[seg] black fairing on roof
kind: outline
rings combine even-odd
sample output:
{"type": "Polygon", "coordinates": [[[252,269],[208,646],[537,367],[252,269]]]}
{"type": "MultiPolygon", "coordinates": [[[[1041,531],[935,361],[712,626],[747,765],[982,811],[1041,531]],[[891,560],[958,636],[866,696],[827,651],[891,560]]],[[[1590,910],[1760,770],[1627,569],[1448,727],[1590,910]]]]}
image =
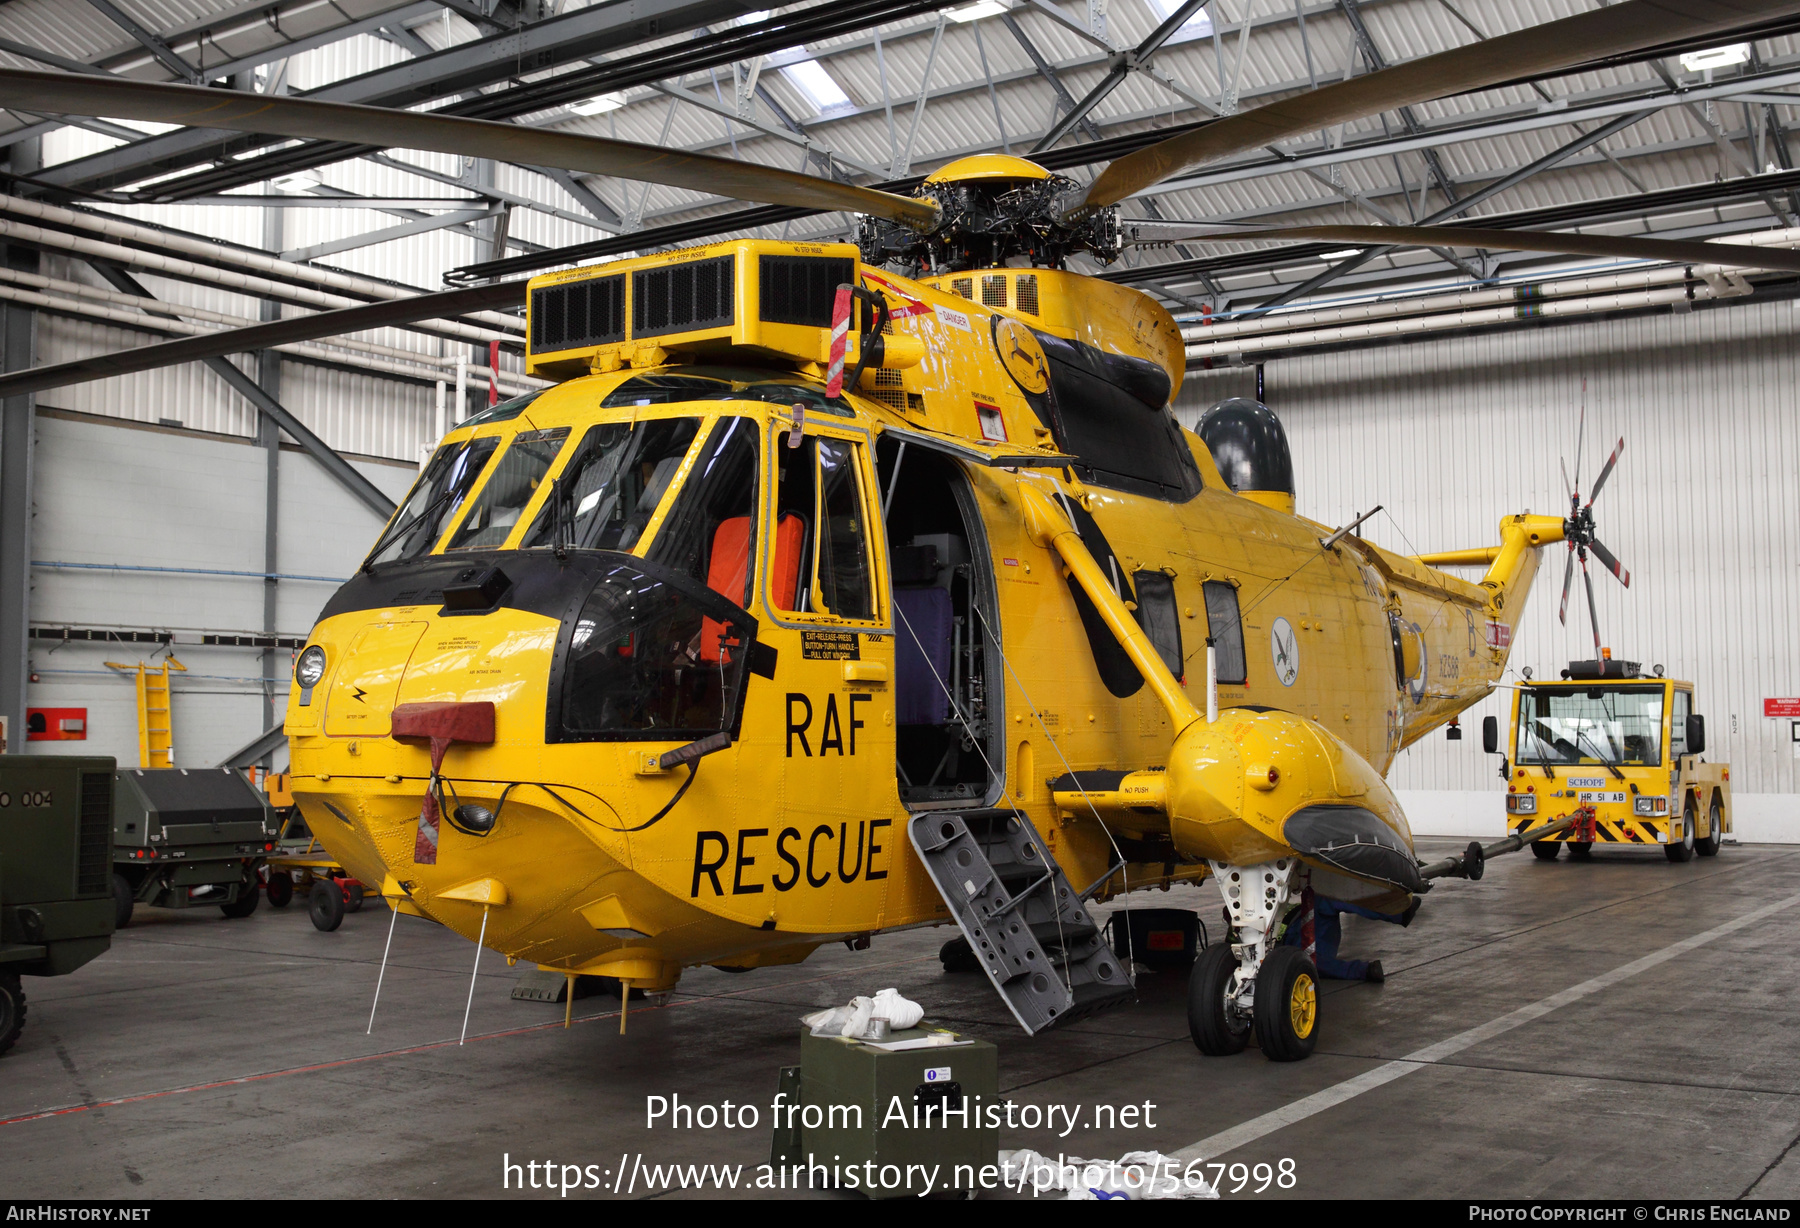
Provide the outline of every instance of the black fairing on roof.
{"type": "Polygon", "coordinates": [[[1283,831],[1284,840],[1301,856],[1317,860],[1353,876],[1385,882],[1410,893],[1425,890],[1416,861],[1397,834],[1372,812],[1362,807],[1338,805],[1315,805],[1302,808],[1287,819],[1283,831]]]}
{"type": "Polygon", "coordinates": [[[1279,418],[1263,404],[1246,398],[1232,398],[1221,402],[1203,416],[1197,432],[1208,447],[1224,479],[1234,492],[1253,491],[1280,492],[1293,496],[1295,491],[1289,444],[1279,418]]]}

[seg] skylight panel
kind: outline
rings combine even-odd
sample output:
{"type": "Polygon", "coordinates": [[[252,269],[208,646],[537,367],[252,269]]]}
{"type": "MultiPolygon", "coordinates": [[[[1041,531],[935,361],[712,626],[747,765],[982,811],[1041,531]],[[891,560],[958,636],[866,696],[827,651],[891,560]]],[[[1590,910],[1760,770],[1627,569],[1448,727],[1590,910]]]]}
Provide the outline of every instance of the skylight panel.
{"type": "Polygon", "coordinates": [[[806,97],[818,114],[823,115],[850,108],[854,105],[850,98],[816,59],[809,59],[782,67],[781,71],[788,81],[806,97]]]}
{"type": "MultiPolygon", "coordinates": [[[[1208,9],[1202,8],[1189,18],[1170,38],[1170,42],[1184,41],[1195,38],[1212,36],[1213,26],[1208,9]]],[[[1159,24],[1175,14],[1180,6],[1179,0],[1147,0],[1159,24]]]]}

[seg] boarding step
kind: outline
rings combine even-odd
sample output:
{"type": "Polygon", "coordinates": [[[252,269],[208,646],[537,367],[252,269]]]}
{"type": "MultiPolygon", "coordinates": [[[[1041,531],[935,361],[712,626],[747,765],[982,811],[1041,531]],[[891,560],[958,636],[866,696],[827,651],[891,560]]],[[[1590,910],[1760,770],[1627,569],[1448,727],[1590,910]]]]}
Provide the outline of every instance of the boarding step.
{"type": "Polygon", "coordinates": [[[1021,1026],[1031,1034],[1130,1000],[1134,994],[1126,969],[1106,945],[1088,907],[1072,887],[1027,818],[1016,812],[983,809],[963,812],[933,812],[914,816],[909,825],[909,837],[974,953],[1021,1026]]]}

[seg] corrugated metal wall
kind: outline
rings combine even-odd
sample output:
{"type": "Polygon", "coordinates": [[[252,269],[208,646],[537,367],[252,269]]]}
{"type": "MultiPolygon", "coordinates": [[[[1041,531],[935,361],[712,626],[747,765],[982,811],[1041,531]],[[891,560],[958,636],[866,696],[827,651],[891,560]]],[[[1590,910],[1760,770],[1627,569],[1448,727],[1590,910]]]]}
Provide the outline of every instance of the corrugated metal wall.
{"type": "MultiPolygon", "coordinates": [[[[1493,544],[1500,515],[1514,511],[1567,512],[1559,457],[1572,467],[1585,379],[1587,426],[1581,469],[1585,489],[1621,435],[1627,450],[1596,506],[1600,537],[1633,573],[1629,592],[1593,564],[1603,640],[1621,658],[1657,664],[1697,685],[1697,709],[1708,718],[1709,758],[1731,761],[1736,789],[1763,794],[1800,792],[1789,721],[1762,718],[1764,697],[1800,695],[1800,362],[1796,304],[1777,302],[1690,313],[1517,330],[1272,361],[1265,365],[1265,399],[1284,421],[1292,444],[1300,513],[1336,526],[1379,503],[1386,508],[1365,530],[1382,545],[1409,553],[1493,544]]],[[[1518,629],[1511,665],[1554,676],[1570,658],[1593,655],[1578,574],[1567,629],[1556,622],[1563,547],[1548,556],[1518,629]]],[[[1443,791],[1494,788],[1496,761],[1480,753],[1479,717],[1503,711],[1498,697],[1469,712],[1461,743],[1434,736],[1403,754],[1390,777],[1398,789],[1443,791]]],[[[1191,372],[1177,407],[1188,424],[1219,398],[1253,392],[1252,371],[1191,372]]]]}

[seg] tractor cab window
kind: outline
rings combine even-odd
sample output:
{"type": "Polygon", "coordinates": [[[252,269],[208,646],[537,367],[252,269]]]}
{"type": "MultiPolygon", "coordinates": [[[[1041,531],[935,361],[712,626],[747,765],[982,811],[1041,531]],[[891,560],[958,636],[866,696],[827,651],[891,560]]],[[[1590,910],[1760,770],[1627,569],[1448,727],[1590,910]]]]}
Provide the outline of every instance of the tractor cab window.
{"type": "Polygon", "coordinates": [[[454,517],[498,447],[499,439],[491,436],[444,445],[434,454],[406,500],[368,556],[364,567],[425,556],[436,542],[445,523],[454,517]]]}
{"type": "Polygon", "coordinates": [[[1690,692],[1678,689],[1673,691],[1671,712],[1669,740],[1670,744],[1669,752],[1672,759],[1686,756],[1688,752],[1686,734],[1686,721],[1691,712],[1692,697],[1690,692]]]}
{"type": "Polygon", "coordinates": [[[847,440],[806,435],[798,448],[788,448],[785,436],[776,447],[778,487],[770,582],[770,602],[779,610],[867,621],[876,618],[873,572],[860,473],[860,446],[847,440]]]}
{"type": "Polygon", "coordinates": [[[1658,766],[1663,761],[1661,739],[1663,708],[1663,686],[1540,687],[1526,690],[1520,695],[1516,761],[1521,765],[1603,765],[1658,766]]]}
{"type": "Polygon", "coordinates": [[[590,428],[580,439],[521,544],[521,548],[551,547],[559,543],[574,549],[634,550],[688,452],[702,420],[694,416],[605,423],[590,428]]]}
{"type": "Polygon", "coordinates": [[[499,548],[513,531],[525,509],[537,493],[547,473],[570,434],[568,426],[520,431],[502,454],[490,478],[474,501],[468,514],[446,547],[446,551],[499,548]]]}

